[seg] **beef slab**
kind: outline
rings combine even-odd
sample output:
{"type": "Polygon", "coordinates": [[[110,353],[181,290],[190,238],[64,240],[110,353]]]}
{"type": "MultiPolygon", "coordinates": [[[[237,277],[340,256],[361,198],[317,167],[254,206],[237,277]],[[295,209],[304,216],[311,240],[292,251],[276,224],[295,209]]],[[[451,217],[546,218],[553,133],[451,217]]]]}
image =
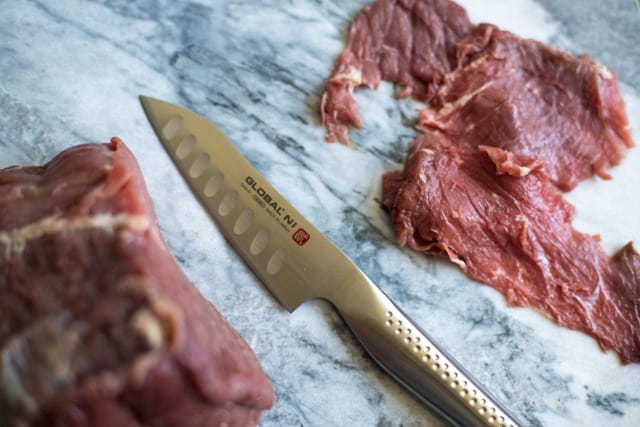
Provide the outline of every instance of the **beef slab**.
{"type": "Polygon", "coordinates": [[[87,144],[68,149],[42,167],[16,167],[0,170],[0,426],[255,426],[262,411],[272,406],[275,393],[251,349],[214,307],[190,283],[165,245],[140,170],[132,154],[117,137],[107,144],[87,144]]]}

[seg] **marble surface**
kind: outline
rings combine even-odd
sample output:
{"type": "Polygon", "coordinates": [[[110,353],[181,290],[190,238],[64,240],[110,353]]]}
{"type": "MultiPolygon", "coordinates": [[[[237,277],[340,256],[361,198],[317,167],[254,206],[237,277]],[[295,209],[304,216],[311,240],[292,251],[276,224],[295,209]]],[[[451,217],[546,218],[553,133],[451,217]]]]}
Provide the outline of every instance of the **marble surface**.
{"type": "MultiPolygon", "coordinates": [[[[324,302],[309,302],[291,314],[284,310],[239,260],[197,204],[159,146],[136,99],[141,93],[181,104],[212,118],[271,182],[340,247],[414,319],[529,426],[632,426],[640,424],[640,365],[621,366],[615,355],[602,353],[590,337],[555,326],[533,310],[508,308],[500,294],[465,278],[452,264],[398,248],[386,213],[380,206],[380,177],[383,172],[399,168],[412,137],[417,104],[391,99],[392,86],[357,93],[366,127],[353,135],[358,151],[324,143],[318,110],[325,79],[344,44],[350,21],[367,0],[229,0],[225,1],[167,0],[60,0],[54,1],[0,0],[0,166],[43,163],[62,149],[86,141],[106,141],[115,134],[126,141],[140,161],[166,240],[187,274],[250,343],[278,392],[276,407],[263,415],[262,426],[442,426],[438,419],[380,370],[356,343],[340,319],[324,302]]],[[[640,24],[636,1],[461,0],[474,21],[487,21],[577,53],[587,52],[618,72],[636,140],[640,142],[640,24]]],[[[614,181],[587,181],[566,197],[577,206],[576,228],[601,235],[604,247],[611,252],[632,239],[640,244],[640,150],[635,148],[624,163],[612,171],[614,181]]]]}

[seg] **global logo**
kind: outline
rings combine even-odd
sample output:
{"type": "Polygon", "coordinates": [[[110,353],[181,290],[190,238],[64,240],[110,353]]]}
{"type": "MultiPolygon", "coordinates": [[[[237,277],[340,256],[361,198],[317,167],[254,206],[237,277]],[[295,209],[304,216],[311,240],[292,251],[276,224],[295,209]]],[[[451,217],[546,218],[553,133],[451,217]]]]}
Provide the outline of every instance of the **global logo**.
{"type": "Polygon", "coordinates": [[[310,234],[304,229],[302,228],[298,228],[300,229],[296,230],[292,237],[292,238],[299,246],[303,246],[310,238],[310,234]]]}

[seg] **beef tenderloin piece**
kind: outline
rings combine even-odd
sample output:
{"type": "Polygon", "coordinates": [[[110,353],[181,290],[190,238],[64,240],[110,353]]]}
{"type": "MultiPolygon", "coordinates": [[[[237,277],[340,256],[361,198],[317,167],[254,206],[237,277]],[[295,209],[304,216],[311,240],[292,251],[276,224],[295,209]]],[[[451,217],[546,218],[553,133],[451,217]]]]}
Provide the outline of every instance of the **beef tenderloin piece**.
{"type": "Polygon", "coordinates": [[[184,275],[162,238],[150,198],[134,156],[120,139],[114,138],[107,144],[84,144],[65,150],[44,166],[12,167],[0,171],[0,426],[255,426],[262,412],[274,404],[274,391],[250,347],[184,275]]]}

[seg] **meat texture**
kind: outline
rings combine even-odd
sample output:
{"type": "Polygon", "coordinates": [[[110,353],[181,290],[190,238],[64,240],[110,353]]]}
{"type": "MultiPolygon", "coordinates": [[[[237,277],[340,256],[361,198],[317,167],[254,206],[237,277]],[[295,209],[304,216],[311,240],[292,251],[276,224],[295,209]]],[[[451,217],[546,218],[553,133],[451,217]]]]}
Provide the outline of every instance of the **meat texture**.
{"type": "Polygon", "coordinates": [[[322,98],[321,108],[322,120],[327,129],[327,141],[338,141],[347,145],[351,144],[348,133],[349,128],[362,126],[357,104],[352,94],[354,88],[360,86],[377,88],[381,80],[395,82],[404,87],[399,97],[412,97],[428,102],[435,94],[437,88],[442,82],[446,74],[452,70],[456,63],[456,42],[472,31],[472,26],[464,9],[449,0],[379,0],[361,10],[351,27],[349,43],[335,65],[322,98]]]}
{"type": "Polygon", "coordinates": [[[395,172],[384,177],[385,202],[390,209],[400,244],[426,253],[446,256],[462,268],[469,277],[492,286],[504,294],[510,305],[535,307],[559,324],[592,335],[604,350],[614,349],[624,362],[640,361],[640,257],[629,244],[610,260],[595,237],[578,232],[571,225],[575,208],[564,200],[542,168],[534,168],[524,177],[497,173],[499,166],[485,150],[473,152],[455,147],[431,149],[427,138],[419,138],[413,144],[403,172],[395,172]]]}
{"type": "Polygon", "coordinates": [[[273,405],[274,392],[250,347],[184,275],[162,239],[150,199],[134,156],[116,137],[107,144],[85,144],[64,151],[42,167],[16,167],[0,170],[0,426],[248,426],[257,424],[262,411],[273,405]]]}
{"type": "Polygon", "coordinates": [[[322,113],[328,139],[348,144],[347,129],[362,124],[350,90],[361,84],[374,88],[382,78],[403,85],[402,96],[411,96],[428,103],[420,113],[417,127],[421,132],[411,146],[403,171],[387,173],[383,179],[383,199],[391,214],[400,244],[428,253],[446,256],[473,278],[499,289],[511,305],[535,307],[559,324],[593,335],[603,349],[615,349],[623,362],[640,362],[640,258],[630,243],[610,259],[594,237],[576,231],[571,225],[574,208],[562,198],[562,192],[571,190],[581,181],[594,175],[608,179],[607,169],[620,163],[633,143],[616,74],[586,55],[576,57],[487,24],[472,25],[461,7],[450,1],[408,1],[379,0],[362,10],[353,24],[349,44],[338,60],[323,96],[322,113]],[[429,67],[413,67],[425,57],[433,58],[429,67]]]}
{"type": "MultiPolygon", "coordinates": [[[[622,161],[628,148],[633,146],[623,100],[620,94],[616,75],[586,55],[576,57],[550,48],[536,41],[524,39],[488,24],[481,24],[457,45],[458,66],[446,76],[432,101],[432,106],[423,110],[420,115],[419,126],[424,132],[441,132],[450,139],[450,144],[472,150],[480,145],[490,145],[538,160],[545,164],[545,170],[554,184],[564,191],[572,190],[580,181],[595,174],[603,178],[610,178],[606,170],[622,161]]],[[[518,169],[518,175],[527,172],[518,169]]]]}

